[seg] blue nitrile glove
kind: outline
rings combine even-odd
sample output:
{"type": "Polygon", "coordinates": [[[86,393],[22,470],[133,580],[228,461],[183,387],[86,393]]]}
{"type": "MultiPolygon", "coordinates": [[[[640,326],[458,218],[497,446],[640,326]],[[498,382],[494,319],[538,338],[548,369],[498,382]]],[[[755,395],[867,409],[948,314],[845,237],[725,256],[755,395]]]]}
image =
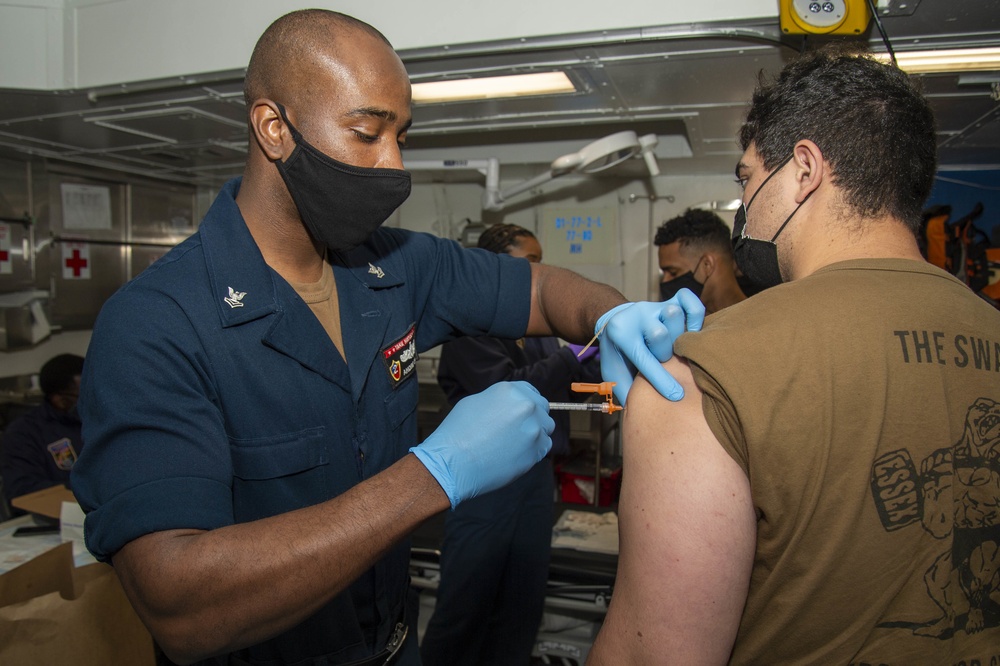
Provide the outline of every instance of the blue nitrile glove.
{"type": "Polygon", "coordinates": [[[599,335],[601,354],[601,369],[603,381],[616,382],[614,393],[623,406],[637,370],[665,397],[671,400],[680,400],[684,395],[682,386],[660,365],[672,356],[673,343],[684,331],[700,331],[706,311],[701,301],[689,289],[681,289],[675,296],[664,302],[637,302],[621,304],[602,315],[594,329],[599,335]]]}
{"type": "Polygon", "coordinates": [[[526,472],[546,455],[551,447],[551,434],[555,425],[548,413],[548,401],[532,386],[525,381],[500,382],[483,391],[460,400],[437,429],[421,445],[408,449],[421,461],[447,494],[453,509],[463,501],[502,487],[526,472]]]}
{"type": "Polygon", "coordinates": [[[583,363],[593,358],[599,359],[599,346],[595,344],[590,346],[581,355],[581,350],[584,350],[584,345],[580,345],[569,343],[567,345],[579,362],[583,363]]]}

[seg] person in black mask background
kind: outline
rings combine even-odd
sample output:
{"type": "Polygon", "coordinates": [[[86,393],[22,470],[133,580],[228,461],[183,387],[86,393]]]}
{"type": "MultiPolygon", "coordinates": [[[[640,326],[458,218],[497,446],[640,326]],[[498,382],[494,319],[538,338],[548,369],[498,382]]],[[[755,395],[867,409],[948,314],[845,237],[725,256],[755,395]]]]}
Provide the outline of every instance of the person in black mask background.
{"type": "Polygon", "coordinates": [[[672,340],[687,327],[700,328],[701,304],[680,294],[674,304],[626,303],[622,294],[566,270],[461,248],[456,242],[383,224],[411,192],[401,153],[412,121],[410,77],[384,35],[360,20],[327,10],[301,10],[276,19],[257,40],[244,79],[249,144],[243,176],[224,185],[195,233],[107,300],[95,324],[81,385],[80,410],[87,447],[73,469],[73,490],[84,510],[87,546],[102,561],[112,561],[126,595],[168,658],[179,663],[276,664],[419,664],[414,615],[408,608],[409,533],[428,517],[504,485],[532,468],[548,452],[553,425],[546,400],[527,382],[503,382],[460,402],[432,434],[417,446],[417,353],[463,335],[554,336],[585,344],[602,322],[601,359],[621,388],[632,383],[625,358],[676,398],[683,393],[658,362],[670,357],[672,340]]]}
{"type": "Polygon", "coordinates": [[[709,314],[744,300],[757,290],[745,291],[743,279],[739,274],[733,255],[730,229],[721,218],[713,212],[699,209],[688,209],[682,214],[663,223],[656,232],[654,243],[658,249],[658,258],[662,279],[660,286],[661,300],[669,300],[682,288],[689,289],[702,300],[709,314]]]}
{"type": "Polygon", "coordinates": [[[26,494],[61,484],[69,487],[71,470],[83,448],[81,425],[77,409],[84,358],[71,354],[63,354],[51,358],[41,367],[38,377],[39,385],[44,397],[42,404],[12,421],[3,432],[0,447],[0,476],[3,480],[3,491],[7,501],[26,494]]]}
{"type": "MultiPolygon", "coordinates": [[[[528,665],[542,616],[548,575],[555,487],[552,457],[569,454],[569,412],[553,412],[552,453],[519,478],[502,488],[465,502],[447,515],[441,559],[441,576],[434,613],[428,624],[420,649],[424,666],[449,666],[455,664],[511,666],[528,665]]],[[[507,339],[492,337],[465,337],[443,344],[437,378],[451,405],[500,381],[527,380],[549,401],[579,401],[583,395],[570,391],[571,382],[601,382],[597,350],[573,345],[561,346],[555,337],[507,339]]],[[[481,234],[477,247],[538,263],[542,262],[542,248],[531,231],[513,224],[495,224],[481,234]]]]}

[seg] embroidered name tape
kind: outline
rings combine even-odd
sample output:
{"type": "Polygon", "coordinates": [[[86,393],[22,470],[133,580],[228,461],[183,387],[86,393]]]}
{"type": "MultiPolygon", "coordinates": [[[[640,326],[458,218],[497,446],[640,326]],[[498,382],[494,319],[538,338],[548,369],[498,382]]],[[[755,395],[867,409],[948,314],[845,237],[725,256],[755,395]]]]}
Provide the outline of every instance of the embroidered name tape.
{"type": "Polygon", "coordinates": [[[395,389],[408,378],[415,375],[417,356],[415,341],[415,324],[411,324],[407,333],[397,340],[381,350],[382,359],[390,379],[391,386],[395,389]]]}

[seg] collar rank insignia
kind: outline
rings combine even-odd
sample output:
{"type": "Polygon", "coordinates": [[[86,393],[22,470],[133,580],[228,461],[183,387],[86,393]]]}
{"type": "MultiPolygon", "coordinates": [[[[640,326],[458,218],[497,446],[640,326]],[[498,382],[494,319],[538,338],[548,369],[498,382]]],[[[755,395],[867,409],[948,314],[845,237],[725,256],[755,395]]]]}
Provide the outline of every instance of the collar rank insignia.
{"type": "Polygon", "coordinates": [[[384,270],[376,266],[369,262],[369,268],[368,273],[374,275],[379,279],[382,279],[385,275],[384,270]]]}
{"type": "Polygon", "coordinates": [[[228,287],[229,296],[224,298],[224,300],[231,308],[244,307],[242,300],[246,295],[246,292],[241,292],[235,291],[232,287],[228,287]]]}

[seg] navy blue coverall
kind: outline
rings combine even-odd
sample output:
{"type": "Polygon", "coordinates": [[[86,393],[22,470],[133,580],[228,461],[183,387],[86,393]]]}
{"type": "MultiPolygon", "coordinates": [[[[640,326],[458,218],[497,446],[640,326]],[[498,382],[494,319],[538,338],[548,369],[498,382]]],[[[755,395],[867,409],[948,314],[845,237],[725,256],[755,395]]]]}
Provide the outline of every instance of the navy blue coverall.
{"type": "MultiPolygon", "coordinates": [[[[235,203],[239,179],[225,185],[196,233],[116,293],[105,305],[96,323],[84,369],[80,407],[88,447],[73,471],[74,489],[85,511],[88,548],[104,562],[131,540],[156,531],[190,528],[208,530],[276,515],[327,501],[392,465],[417,443],[415,354],[463,334],[520,337],[526,332],[530,305],[529,263],[483,251],[462,249],[457,243],[429,235],[382,227],[363,246],[332,259],[347,363],[315,316],[290,285],[265,263],[235,203]]],[[[403,612],[408,586],[409,541],[405,539],[325,607],[295,628],[234,655],[245,664],[338,664],[367,657],[382,649],[403,612]]],[[[418,664],[415,629],[394,664],[418,664]]],[[[226,655],[205,663],[228,663],[226,655]]]]}
{"type": "MultiPolygon", "coordinates": [[[[555,484],[551,457],[546,457],[520,478],[500,489],[464,502],[446,516],[441,561],[441,576],[435,609],[424,636],[421,653],[425,666],[464,664],[511,666],[528,664],[543,612],[550,556],[555,484]]],[[[525,338],[514,340],[483,337],[458,339],[443,345],[437,378],[451,405],[500,381],[526,380],[550,401],[566,402],[586,396],[569,391],[572,381],[600,382],[599,362],[580,363],[569,348],[560,346],[556,338],[525,338]]],[[[556,424],[552,437],[552,456],[569,454],[569,412],[551,412],[556,424]]]]}

